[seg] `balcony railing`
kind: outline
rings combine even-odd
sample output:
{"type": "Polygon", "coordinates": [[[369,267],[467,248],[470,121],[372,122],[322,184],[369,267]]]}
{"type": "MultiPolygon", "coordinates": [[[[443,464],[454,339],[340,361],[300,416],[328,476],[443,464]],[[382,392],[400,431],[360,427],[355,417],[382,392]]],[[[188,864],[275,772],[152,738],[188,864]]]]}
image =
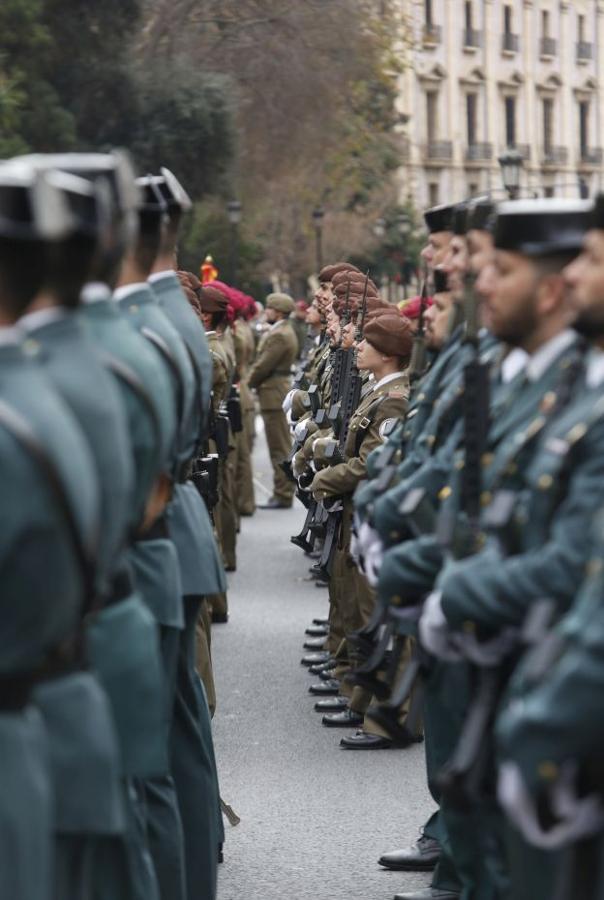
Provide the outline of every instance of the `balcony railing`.
{"type": "Polygon", "coordinates": [[[426,23],[423,28],[422,37],[422,42],[424,46],[434,46],[440,44],[442,40],[442,26],[429,23],[426,23]]]}
{"type": "Polygon", "coordinates": [[[453,157],[453,141],[429,141],[424,148],[424,157],[427,162],[444,162],[451,161],[453,157]]]}
{"type": "Polygon", "coordinates": [[[491,160],[493,156],[493,144],[482,142],[469,145],[466,149],[465,158],[467,162],[481,162],[491,160]]]}
{"type": "Polygon", "coordinates": [[[514,144],[510,146],[514,149],[520,154],[525,161],[530,160],[531,156],[531,146],[528,144],[514,144]]]}
{"type": "Polygon", "coordinates": [[[580,161],[582,165],[589,166],[599,166],[603,163],[604,154],[602,148],[582,148],[580,152],[580,161]]]}
{"type": "Polygon", "coordinates": [[[568,159],[568,148],[561,146],[549,146],[542,148],[541,159],[542,166],[548,166],[553,167],[566,164],[568,159]]]}
{"type": "Polygon", "coordinates": [[[508,32],[507,32],[502,35],[502,51],[510,53],[517,53],[519,49],[519,36],[508,32]]]}
{"type": "Polygon", "coordinates": [[[543,37],[540,41],[540,55],[543,57],[555,57],[557,54],[557,43],[556,39],[548,37],[543,37]]]}
{"type": "Polygon", "coordinates": [[[591,42],[583,41],[578,41],[577,43],[576,50],[577,60],[588,61],[593,58],[593,45],[591,42]]]}
{"type": "Polygon", "coordinates": [[[463,48],[480,48],[482,45],[482,31],[474,29],[463,29],[463,48]]]}

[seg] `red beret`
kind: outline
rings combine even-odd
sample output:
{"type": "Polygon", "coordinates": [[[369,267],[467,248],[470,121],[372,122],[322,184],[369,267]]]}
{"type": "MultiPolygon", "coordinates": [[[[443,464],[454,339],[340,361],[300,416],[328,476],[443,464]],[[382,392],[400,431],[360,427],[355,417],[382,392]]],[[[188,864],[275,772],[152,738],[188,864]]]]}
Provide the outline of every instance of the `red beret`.
{"type": "MultiPolygon", "coordinates": [[[[403,301],[399,307],[401,313],[408,319],[418,319],[420,315],[422,301],[420,296],[416,296],[408,301],[403,301]]],[[[433,302],[432,298],[428,297],[424,301],[426,309],[431,306],[433,302]]]]}
{"type": "Polygon", "coordinates": [[[390,313],[373,317],[365,323],[363,337],[376,349],[387,356],[398,357],[406,359],[410,356],[413,344],[413,332],[410,322],[403,316],[394,316],[390,313]]]}

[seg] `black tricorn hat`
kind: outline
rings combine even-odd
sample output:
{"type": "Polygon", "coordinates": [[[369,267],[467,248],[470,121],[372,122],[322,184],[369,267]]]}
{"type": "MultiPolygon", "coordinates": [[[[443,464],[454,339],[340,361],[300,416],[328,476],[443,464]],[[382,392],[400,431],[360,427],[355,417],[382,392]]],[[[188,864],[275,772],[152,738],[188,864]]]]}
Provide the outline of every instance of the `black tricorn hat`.
{"type": "Polygon", "coordinates": [[[154,180],[158,187],[166,203],[169,210],[177,210],[183,213],[189,211],[193,205],[191,199],[182,185],[171,171],[165,167],[161,167],[159,176],[155,176],[154,180]]]}
{"type": "Polygon", "coordinates": [[[494,228],[494,242],[496,248],[535,257],[580,250],[584,235],[589,226],[591,212],[593,208],[591,201],[546,198],[542,199],[509,201],[501,203],[498,207],[494,228]]]}
{"type": "Polygon", "coordinates": [[[163,215],[167,210],[167,203],[157,182],[157,179],[152,175],[146,175],[136,179],[136,183],[141,192],[141,200],[138,209],[139,213],[163,215]]]}
{"type": "Polygon", "coordinates": [[[424,213],[424,220],[429,232],[434,233],[452,230],[453,216],[456,206],[454,203],[447,205],[442,205],[431,208],[424,213]]]}
{"type": "Polygon", "coordinates": [[[37,171],[22,159],[16,158],[0,165],[0,236],[24,241],[37,240],[60,240],[72,233],[74,222],[60,187],[50,181],[47,173],[37,171]]]}
{"type": "Polygon", "coordinates": [[[472,203],[468,212],[467,230],[492,231],[494,220],[497,210],[497,205],[494,201],[487,198],[482,198],[472,203]]]}
{"type": "Polygon", "coordinates": [[[463,236],[467,233],[468,227],[468,221],[469,205],[465,200],[455,205],[453,209],[452,224],[451,229],[455,235],[463,236]]]}

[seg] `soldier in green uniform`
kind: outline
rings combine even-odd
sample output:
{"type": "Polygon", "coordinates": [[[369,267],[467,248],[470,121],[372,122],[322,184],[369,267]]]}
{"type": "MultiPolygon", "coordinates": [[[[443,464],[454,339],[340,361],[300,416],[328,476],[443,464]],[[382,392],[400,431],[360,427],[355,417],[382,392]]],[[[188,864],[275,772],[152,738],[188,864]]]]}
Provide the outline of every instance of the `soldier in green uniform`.
{"type": "MultiPolygon", "coordinates": [[[[514,828],[510,830],[511,887],[515,897],[552,897],[559,881],[565,880],[558,896],[601,896],[602,873],[597,869],[601,858],[601,823],[578,833],[573,820],[562,822],[555,799],[565,780],[569,791],[577,793],[577,779],[583,782],[580,793],[589,796],[594,790],[601,791],[596,760],[602,753],[598,725],[601,720],[602,598],[602,514],[596,514],[594,546],[590,553],[586,579],[569,613],[519,669],[512,682],[497,728],[500,769],[499,797],[514,828]],[[540,818],[535,809],[547,809],[551,823],[564,826],[552,829],[546,817],[540,818]]],[[[564,272],[576,318],[573,327],[590,341],[591,347],[586,360],[586,383],[601,393],[604,286],[604,197],[598,196],[581,255],[564,272]]],[[[576,808],[568,803],[572,815],[576,808]]]]}
{"type": "MultiPolygon", "coordinates": [[[[47,377],[75,415],[91,449],[99,482],[101,506],[101,529],[92,588],[85,611],[100,610],[113,598],[129,519],[133,485],[132,461],[126,418],[115,383],[87,338],[74,312],[97,246],[94,234],[83,240],[75,227],[69,236],[56,247],[48,266],[46,282],[19,323],[27,334],[26,345],[35,353],[47,377]]],[[[117,748],[110,753],[103,732],[114,738],[115,733],[107,698],[96,675],[77,671],[36,688],[36,700],[50,731],[57,801],[55,823],[59,849],[55,870],[58,895],[80,897],[95,877],[95,862],[83,867],[82,859],[107,850],[106,836],[123,834],[125,825],[119,773],[120,760],[117,748]],[[81,782],[77,805],[71,802],[75,765],[81,782]],[[71,762],[64,753],[68,747],[71,762]],[[107,753],[97,752],[100,745],[107,753]]],[[[118,860],[110,853],[106,866],[114,893],[126,889],[118,860]]],[[[86,204],[91,188],[83,180],[76,189],[86,204]]],[[[33,165],[32,159],[20,165],[33,165]]]]}
{"type": "MultiPolygon", "coordinates": [[[[513,381],[510,390],[503,389],[501,399],[494,395],[493,424],[489,438],[493,450],[483,458],[484,503],[500,486],[502,460],[505,469],[513,457],[513,468],[524,473],[533,441],[547,421],[547,414],[557,410],[555,384],[563,383],[572,358],[572,333],[564,329],[569,319],[558,272],[565,260],[574,253],[586,222],[584,205],[535,203],[502,205],[495,232],[498,266],[492,289],[486,292],[487,306],[494,329],[510,344],[520,344],[533,353],[526,369],[529,382],[542,382],[531,388],[521,375],[513,381]]],[[[488,896],[483,892],[504,890],[505,872],[498,850],[500,839],[496,813],[488,802],[474,812],[480,829],[474,841],[469,834],[467,821],[448,800],[442,809],[456,867],[463,883],[462,896],[488,896]],[[484,850],[476,852],[477,841],[484,850]]],[[[391,595],[394,584],[407,603],[417,593],[411,583],[421,569],[409,550],[409,565],[396,576],[386,554],[379,581],[391,595]]],[[[448,731],[432,742],[433,747],[447,748],[461,726],[468,703],[468,685],[464,689],[460,680],[455,701],[450,696],[446,702],[451,715],[456,709],[457,725],[451,720],[448,731]]],[[[421,641],[432,650],[438,647],[438,614],[431,604],[420,624],[421,641]]],[[[469,569],[492,552],[490,548],[464,560],[447,563],[438,583],[447,584],[448,574],[469,569]]],[[[464,547],[463,518],[457,517],[451,548],[464,547]]],[[[461,662],[440,662],[436,670],[455,669],[462,675],[461,662]]],[[[432,678],[445,703],[445,686],[452,683],[452,674],[441,680],[441,689],[432,678]]],[[[457,493],[454,489],[442,497],[446,502],[457,493]]],[[[438,722],[430,717],[434,738],[438,722]]],[[[431,687],[430,694],[439,705],[431,687]]]]}
{"type": "MultiPolygon", "coordinates": [[[[154,855],[164,858],[155,865],[176,874],[177,836],[172,834],[170,825],[180,814],[183,824],[187,892],[198,890],[208,897],[214,896],[219,838],[219,829],[216,811],[216,784],[212,753],[197,716],[200,700],[197,690],[191,693],[186,642],[179,634],[185,625],[181,567],[172,542],[169,515],[158,523],[157,535],[174,554],[166,571],[156,573],[163,585],[169,573],[173,581],[170,591],[174,615],[163,625],[170,649],[171,725],[170,738],[172,779],[147,781],[145,787],[150,816],[156,838],[151,842],[154,855]],[[174,784],[179,806],[174,805],[174,784]]],[[[161,191],[153,176],[138,181],[145,195],[139,209],[140,233],[137,244],[123,263],[115,298],[135,326],[160,352],[170,372],[177,406],[179,429],[173,460],[173,475],[175,482],[184,484],[198,442],[197,426],[200,414],[196,392],[195,372],[184,342],[163,311],[146,279],[154,265],[161,239],[163,221],[166,205],[161,191]]],[[[187,531],[184,527],[172,533],[176,540],[185,540],[187,531]]],[[[187,622],[188,642],[193,640],[195,620],[187,622]]]]}
{"type": "MultiPolygon", "coordinates": [[[[98,528],[99,497],[94,463],[84,436],[71,412],[52,388],[34,359],[24,351],[21,332],[11,327],[41,290],[45,277],[44,251],[71,232],[70,216],[58,189],[29,168],[17,173],[0,166],[0,450],[3,500],[0,514],[3,642],[0,735],[2,746],[2,823],[0,831],[0,895],[18,900],[45,900],[74,893],[58,894],[66,886],[57,873],[68,855],[60,829],[59,812],[66,813],[66,801],[59,797],[57,727],[44,725],[44,717],[32,703],[32,689],[54,675],[63,683],[62,673],[78,663],[77,638],[90,585],[90,572],[85,557],[94,555],[98,528]]],[[[105,811],[115,802],[109,832],[120,833],[120,810],[114,782],[102,762],[113,759],[117,748],[109,719],[109,731],[95,748],[104,788],[108,789],[105,811]]],[[[80,788],[85,792],[87,771],[76,742],[69,748],[80,788]]],[[[93,698],[93,710],[99,708],[94,680],[81,673],[70,680],[93,698]]],[[[92,860],[94,837],[80,850],[88,862],[92,860]]],[[[69,717],[73,704],[64,711],[69,717]]]]}
{"type": "Polygon", "coordinates": [[[281,463],[288,457],[291,447],[290,434],[282,404],[289,388],[291,368],[296,358],[297,350],[297,341],[288,319],[294,308],[294,301],[287,294],[270,294],[266,302],[266,314],[270,327],[260,342],[256,359],[249,373],[248,386],[257,390],[273,472],[273,492],[268,501],[261,508],[275,509],[292,507],[294,486],[281,469],[281,463]]]}

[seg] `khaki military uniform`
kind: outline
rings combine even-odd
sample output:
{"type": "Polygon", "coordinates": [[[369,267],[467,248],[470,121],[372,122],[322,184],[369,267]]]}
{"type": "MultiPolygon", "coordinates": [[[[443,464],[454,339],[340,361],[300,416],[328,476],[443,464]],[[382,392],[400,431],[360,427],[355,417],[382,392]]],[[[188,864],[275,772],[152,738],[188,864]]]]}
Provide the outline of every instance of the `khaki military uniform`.
{"type": "MultiPolygon", "coordinates": [[[[213,365],[213,384],[212,407],[214,414],[217,414],[221,404],[226,401],[229,384],[229,375],[228,362],[219,338],[216,332],[206,332],[213,365]]],[[[226,592],[209,595],[207,599],[208,604],[214,614],[225,618],[228,614],[228,605],[226,592]]],[[[223,533],[223,522],[220,512],[220,498],[214,513],[215,529],[221,551],[224,558],[223,533]]],[[[221,460],[219,468],[219,497],[221,498],[225,478],[223,472],[225,462],[221,460]]],[[[215,441],[209,440],[210,452],[216,453],[217,449],[215,441]]],[[[201,662],[202,654],[198,652],[198,662],[201,662]]],[[[199,633],[198,640],[202,637],[199,633]]]]}
{"type": "Polygon", "coordinates": [[[255,406],[253,395],[246,381],[248,371],[255,352],[255,345],[253,335],[248,323],[238,320],[233,335],[239,386],[242,422],[242,431],[235,435],[236,450],[235,457],[235,490],[237,501],[237,510],[240,515],[252,515],[255,510],[255,502],[251,454],[253,446],[255,406]]]}
{"type": "Polygon", "coordinates": [[[281,405],[289,389],[291,367],[296,359],[297,349],[296,335],[287,320],[280,320],[272,326],[263,337],[259,346],[257,358],[251,369],[248,379],[249,387],[257,389],[269,452],[273,470],[273,496],[285,504],[291,505],[295,487],[279,466],[288,457],[291,447],[290,431],[281,405]]]}
{"type": "MultiPolygon", "coordinates": [[[[376,385],[366,392],[351,420],[344,450],[345,461],[317,472],[310,489],[318,501],[338,497],[343,497],[342,524],[337,548],[335,553],[330,584],[330,628],[333,632],[328,640],[331,648],[335,638],[351,633],[367,624],[373,610],[375,596],[363,574],[359,571],[350,555],[350,545],[353,507],[352,495],[358,483],[366,477],[366,459],[370,452],[384,442],[390,428],[405,411],[409,388],[406,374],[398,372],[397,376],[376,385]]],[[[346,645],[341,643],[337,652],[341,664],[336,674],[343,676],[348,669],[346,645]]],[[[351,689],[342,688],[352,694],[351,689]]],[[[365,698],[367,706],[370,698],[365,698]]]]}

